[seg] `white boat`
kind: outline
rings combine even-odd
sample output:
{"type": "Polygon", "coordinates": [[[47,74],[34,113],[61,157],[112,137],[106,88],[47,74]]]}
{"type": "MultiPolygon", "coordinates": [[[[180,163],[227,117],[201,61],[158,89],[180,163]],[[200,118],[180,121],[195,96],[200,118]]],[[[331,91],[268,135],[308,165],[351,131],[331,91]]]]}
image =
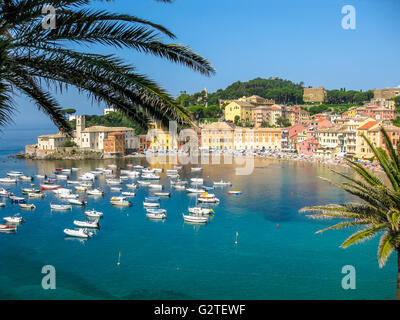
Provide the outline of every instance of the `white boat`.
{"type": "Polygon", "coordinates": [[[62,169],[61,172],[63,173],[70,174],[71,173],[71,169],[62,169]]]}
{"type": "Polygon", "coordinates": [[[137,180],[138,184],[143,185],[149,185],[152,183],[150,181],[146,181],[138,180],[138,182],[137,180]]]}
{"type": "Polygon", "coordinates": [[[7,176],[12,177],[19,177],[23,175],[23,172],[15,171],[11,171],[7,173],[7,176]]]}
{"type": "Polygon", "coordinates": [[[74,230],[72,229],[64,229],[64,233],[69,236],[83,238],[88,238],[93,236],[93,233],[88,231],[85,229],[74,230]]]}
{"type": "Polygon", "coordinates": [[[154,173],[162,173],[163,171],[163,169],[161,168],[153,168],[154,173]]]}
{"type": "Polygon", "coordinates": [[[93,174],[88,172],[84,174],[79,177],[78,179],[82,181],[92,181],[97,177],[93,174]]]}
{"type": "Polygon", "coordinates": [[[83,186],[77,185],[79,186],[75,186],[75,190],[79,192],[85,192],[87,189],[88,188],[83,186]]]}
{"type": "Polygon", "coordinates": [[[75,226],[83,228],[98,228],[99,226],[99,225],[98,221],[82,221],[74,220],[73,223],[75,226]]]}
{"type": "Polygon", "coordinates": [[[203,168],[201,167],[192,167],[191,170],[193,172],[198,172],[203,170],[203,168]]]}
{"type": "Polygon", "coordinates": [[[76,199],[67,199],[67,201],[71,204],[82,206],[84,206],[88,203],[84,200],[76,199]]]}
{"type": "Polygon", "coordinates": [[[159,180],[160,178],[160,176],[158,176],[152,173],[148,173],[150,174],[142,174],[142,179],[153,180],[159,180]]]}
{"type": "Polygon", "coordinates": [[[149,188],[161,190],[163,189],[163,185],[157,184],[151,184],[150,183],[149,188]]]}
{"type": "Polygon", "coordinates": [[[151,219],[165,219],[166,217],[166,210],[164,209],[147,209],[146,216],[151,219]]]}
{"type": "Polygon", "coordinates": [[[108,167],[113,169],[117,168],[117,165],[113,164],[109,164],[111,165],[108,165],[108,167]]]}
{"type": "Polygon", "coordinates": [[[23,181],[29,181],[33,180],[33,178],[29,176],[21,175],[23,176],[19,176],[19,179],[23,181]]]}
{"type": "Polygon", "coordinates": [[[6,203],[4,202],[0,202],[0,208],[4,208],[6,205],[6,203]]]}
{"type": "Polygon", "coordinates": [[[137,187],[137,185],[133,184],[126,184],[126,187],[132,189],[136,189],[137,187]]]}
{"type": "Polygon", "coordinates": [[[67,188],[60,188],[58,189],[52,190],[54,194],[59,195],[64,194],[68,194],[72,193],[72,190],[67,188]]]}
{"type": "Polygon", "coordinates": [[[116,192],[120,192],[122,189],[123,188],[117,187],[111,187],[110,190],[116,192]]]}
{"type": "Polygon", "coordinates": [[[110,185],[118,185],[122,183],[123,182],[119,179],[106,179],[106,183],[110,185]]]}
{"type": "Polygon", "coordinates": [[[112,205],[119,206],[130,206],[131,204],[131,202],[125,199],[127,198],[123,197],[112,197],[110,201],[112,205]]]}
{"type": "Polygon", "coordinates": [[[122,192],[122,195],[128,197],[135,197],[136,195],[136,193],[130,192],[122,192]]]}
{"type": "Polygon", "coordinates": [[[27,209],[32,210],[36,208],[37,207],[33,204],[28,204],[20,203],[19,205],[21,209],[27,209]]]}
{"type": "Polygon", "coordinates": [[[174,169],[170,169],[166,170],[166,173],[169,174],[177,174],[178,172],[178,170],[174,169]]]}
{"type": "Polygon", "coordinates": [[[150,169],[147,168],[143,169],[142,170],[142,174],[147,174],[156,172],[153,170],[155,169],[150,169]]]}
{"type": "Polygon", "coordinates": [[[192,215],[187,215],[183,214],[184,221],[194,223],[207,223],[208,221],[208,216],[192,215]]]}
{"type": "Polygon", "coordinates": [[[11,217],[4,217],[3,219],[8,223],[14,224],[18,224],[24,222],[24,219],[21,217],[19,217],[19,214],[17,214],[11,217]]]}
{"type": "Polygon", "coordinates": [[[186,188],[186,191],[189,193],[204,193],[205,191],[204,189],[192,188],[186,188]]]}
{"type": "Polygon", "coordinates": [[[13,225],[14,226],[8,225],[0,225],[0,232],[16,232],[17,230],[17,226],[13,225]]]}
{"type": "Polygon", "coordinates": [[[156,208],[160,207],[160,203],[156,202],[143,202],[143,206],[145,207],[152,208],[156,208]]]}
{"type": "Polygon", "coordinates": [[[62,193],[58,196],[63,199],[75,199],[79,198],[79,195],[75,194],[66,193],[62,193]]]}
{"type": "Polygon", "coordinates": [[[177,190],[185,190],[186,189],[185,185],[173,185],[173,187],[177,190]]]}
{"type": "Polygon", "coordinates": [[[104,192],[98,189],[94,189],[92,190],[88,190],[85,192],[89,195],[96,196],[101,196],[105,193],[104,192]]]}
{"type": "Polygon", "coordinates": [[[126,176],[120,176],[120,180],[125,181],[129,179],[129,177],[125,175],[126,176]]]}
{"type": "Polygon", "coordinates": [[[0,189],[0,197],[8,197],[12,194],[6,190],[7,189],[1,188],[0,189]]]}
{"type": "Polygon", "coordinates": [[[218,203],[220,200],[218,198],[214,197],[212,198],[199,198],[198,201],[202,203],[218,203]]]}
{"type": "Polygon", "coordinates": [[[136,165],[132,168],[137,169],[143,169],[144,167],[140,165],[136,165]]]}
{"type": "Polygon", "coordinates": [[[35,177],[39,179],[45,179],[46,177],[46,175],[44,175],[36,174],[35,177]]]}
{"type": "Polygon", "coordinates": [[[85,181],[81,183],[80,182],[80,186],[88,188],[88,187],[92,187],[93,186],[93,182],[89,181],[85,181]]]}
{"type": "Polygon", "coordinates": [[[75,172],[81,170],[81,168],[72,168],[71,170],[75,172]]]}
{"type": "Polygon", "coordinates": [[[213,183],[215,184],[213,185],[220,186],[228,186],[232,185],[232,183],[228,181],[225,181],[221,180],[213,183]]]}
{"type": "Polygon", "coordinates": [[[59,180],[67,180],[68,179],[68,175],[59,174],[55,177],[59,180]]]}
{"type": "Polygon", "coordinates": [[[21,189],[23,194],[34,193],[39,193],[40,191],[39,189],[31,188],[23,188],[21,189]]]}
{"type": "Polygon", "coordinates": [[[101,218],[103,215],[103,213],[95,210],[93,209],[91,210],[85,211],[85,215],[89,216],[87,217],[96,218],[101,218]]]}
{"type": "Polygon", "coordinates": [[[28,198],[43,198],[44,196],[44,194],[42,193],[33,193],[29,192],[28,194],[28,198]]]}
{"type": "Polygon", "coordinates": [[[58,211],[63,211],[72,210],[72,206],[70,205],[64,205],[50,204],[50,206],[51,210],[58,211]]]}
{"type": "Polygon", "coordinates": [[[77,185],[81,183],[81,181],[71,180],[67,180],[67,184],[73,184],[77,185]]]}
{"type": "Polygon", "coordinates": [[[4,177],[6,178],[0,178],[0,183],[16,183],[17,181],[17,179],[9,177],[4,177]]]}
{"type": "Polygon", "coordinates": [[[208,208],[196,207],[191,207],[193,208],[188,208],[189,213],[191,213],[199,215],[207,215],[213,212],[214,212],[213,209],[208,208]]]}
{"type": "Polygon", "coordinates": [[[203,178],[191,178],[192,185],[193,184],[203,184],[204,180],[203,182],[203,178]]]}
{"type": "Polygon", "coordinates": [[[166,197],[170,197],[170,192],[155,192],[154,194],[155,196],[166,197]]]}

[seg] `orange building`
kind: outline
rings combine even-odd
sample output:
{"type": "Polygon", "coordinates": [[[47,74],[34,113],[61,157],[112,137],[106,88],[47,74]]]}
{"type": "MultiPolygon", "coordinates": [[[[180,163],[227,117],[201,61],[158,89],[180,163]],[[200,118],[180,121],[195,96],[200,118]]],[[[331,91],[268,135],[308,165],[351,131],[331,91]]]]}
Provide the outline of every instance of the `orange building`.
{"type": "Polygon", "coordinates": [[[121,154],[125,154],[125,137],[124,133],[120,132],[110,132],[112,133],[108,134],[107,138],[103,140],[104,148],[104,152],[108,153],[121,154]]]}

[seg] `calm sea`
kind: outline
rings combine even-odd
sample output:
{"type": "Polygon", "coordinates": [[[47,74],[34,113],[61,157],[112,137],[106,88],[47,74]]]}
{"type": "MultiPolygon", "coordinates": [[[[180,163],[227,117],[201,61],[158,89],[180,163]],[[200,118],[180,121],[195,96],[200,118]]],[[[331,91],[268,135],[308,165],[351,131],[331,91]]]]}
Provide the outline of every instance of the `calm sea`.
{"type": "MultiPolygon", "coordinates": [[[[101,177],[96,183],[108,193],[102,198],[88,198],[88,206],[104,212],[100,230],[88,242],[64,237],[63,228],[73,228],[73,220],[84,218],[83,209],[76,207],[70,212],[50,212],[49,201],[61,202],[49,192],[43,200],[31,200],[38,207],[33,211],[24,211],[8,202],[6,208],[0,209],[0,217],[21,213],[26,221],[15,234],[0,234],[0,299],[394,299],[396,287],[396,260],[393,255],[384,268],[380,269],[376,258],[378,238],[343,250],[339,246],[355,229],[332,231],[315,235],[316,231],[336,222],[311,220],[298,213],[298,209],[307,205],[341,203],[352,199],[343,192],[321,180],[317,176],[332,177],[329,167],[297,162],[256,160],[254,172],[248,176],[235,175],[235,165],[203,165],[203,173],[191,173],[190,165],[185,165],[182,171],[182,178],[203,177],[206,185],[221,179],[232,181],[233,187],[213,190],[221,202],[215,208],[215,214],[208,225],[200,226],[185,224],[182,217],[188,206],[195,204],[195,198],[184,191],[171,190],[171,198],[161,200],[161,207],[168,210],[168,217],[163,223],[146,219],[142,203],[149,190],[143,187],[137,190],[132,207],[123,209],[111,207],[109,200],[112,194],[101,177]],[[44,290],[41,286],[43,265],[53,265],[56,270],[56,290],[44,290]],[[356,271],[356,290],[342,289],[342,266],[353,265],[356,271]],[[226,190],[241,190],[243,195],[229,196],[226,190]],[[239,236],[235,245],[235,233],[239,236]],[[120,254],[120,266],[116,265],[120,254]]],[[[23,150],[23,144],[35,143],[35,136],[44,130],[21,130],[0,140],[0,176],[11,170],[23,171],[27,176],[39,173],[51,175],[56,167],[82,167],[81,172],[114,163],[123,168],[127,161],[33,161],[8,158],[7,155],[23,150]]],[[[6,188],[21,196],[21,188],[31,183],[19,182],[16,186],[6,188]]],[[[169,179],[162,173],[161,183],[169,190],[169,179]]],[[[146,164],[142,158],[129,162],[146,164]]],[[[172,165],[156,165],[165,169],[172,165]]],[[[41,181],[34,180],[36,188],[41,181]]]]}

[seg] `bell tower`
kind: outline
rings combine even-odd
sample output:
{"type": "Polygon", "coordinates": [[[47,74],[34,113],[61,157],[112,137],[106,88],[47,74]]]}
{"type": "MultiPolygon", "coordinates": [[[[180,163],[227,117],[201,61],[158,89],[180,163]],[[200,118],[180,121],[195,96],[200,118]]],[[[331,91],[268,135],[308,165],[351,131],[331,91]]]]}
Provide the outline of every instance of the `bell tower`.
{"type": "Polygon", "coordinates": [[[83,115],[76,117],[76,137],[77,141],[76,142],[79,147],[83,146],[82,145],[82,133],[85,129],[85,116],[83,115]]]}

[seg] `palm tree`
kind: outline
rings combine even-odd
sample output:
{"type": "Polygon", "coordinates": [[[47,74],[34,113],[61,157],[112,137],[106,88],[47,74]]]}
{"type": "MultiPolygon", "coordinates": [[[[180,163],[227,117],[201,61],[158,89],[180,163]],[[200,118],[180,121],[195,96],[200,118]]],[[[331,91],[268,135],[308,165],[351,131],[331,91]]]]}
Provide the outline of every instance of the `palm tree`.
{"type": "Polygon", "coordinates": [[[327,228],[317,231],[319,233],[329,230],[340,229],[348,227],[364,227],[349,237],[342,243],[341,247],[346,248],[351,245],[364,241],[378,234],[381,234],[377,255],[380,268],[384,266],[393,251],[397,251],[398,274],[397,281],[397,299],[400,299],[400,170],[400,145],[395,149],[385,129],[382,127],[380,131],[382,135],[387,151],[380,147],[376,148],[364,134],[363,137],[369,146],[381,166],[389,184],[385,184],[382,180],[359,164],[351,160],[347,160],[349,167],[356,173],[355,177],[331,170],[346,180],[342,183],[337,183],[324,179],[336,186],[357,197],[362,200],[362,203],[333,204],[324,206],[305,207],[299,211],[314,213],[306,216],[316,219],[333,219],[337,218],[346,220],[338,223],[327,228]]]}
{"type": "MultiPolygon", "coordinates": [[[[47,114],[61,130],[70,133],[71,129],[60,106],[49,90],[53,88],[61,90],[73,86],[97,102],[102,102],[120,111],[143,128],[147,128],[147,118],[152,117],[161,120],[165,125],[170,120],[176,120],[181,124],[186,124],[191,121],[188,112],[153,81],[138,73],[133,66],[127,64],[116,56],[93,53],[88,45],[95,44],[120,48],[130,48],[142,53],[151,54],[188,67],[207,76],[214,74],[215,70],[207,60],[195,53],[188,47],[172,43],[163,43],[162,37],[174,39],[175,35],[163,26],[131,15],[113,13],[102,10],[95,10],[89,6],[94,1],[86,0],[0,0],[0,127],[12,120],[12,114],[17,109],[12,97],[16,92],[25,95],[35,103],[39,110],[47,114]],[[50,5],[56,9],[56,29],[43,29],[42,22],[45,16],[42,12],[43,7],[50,5]]],[[[165,3],[172,0],[157,0],[165,3]]]]}

